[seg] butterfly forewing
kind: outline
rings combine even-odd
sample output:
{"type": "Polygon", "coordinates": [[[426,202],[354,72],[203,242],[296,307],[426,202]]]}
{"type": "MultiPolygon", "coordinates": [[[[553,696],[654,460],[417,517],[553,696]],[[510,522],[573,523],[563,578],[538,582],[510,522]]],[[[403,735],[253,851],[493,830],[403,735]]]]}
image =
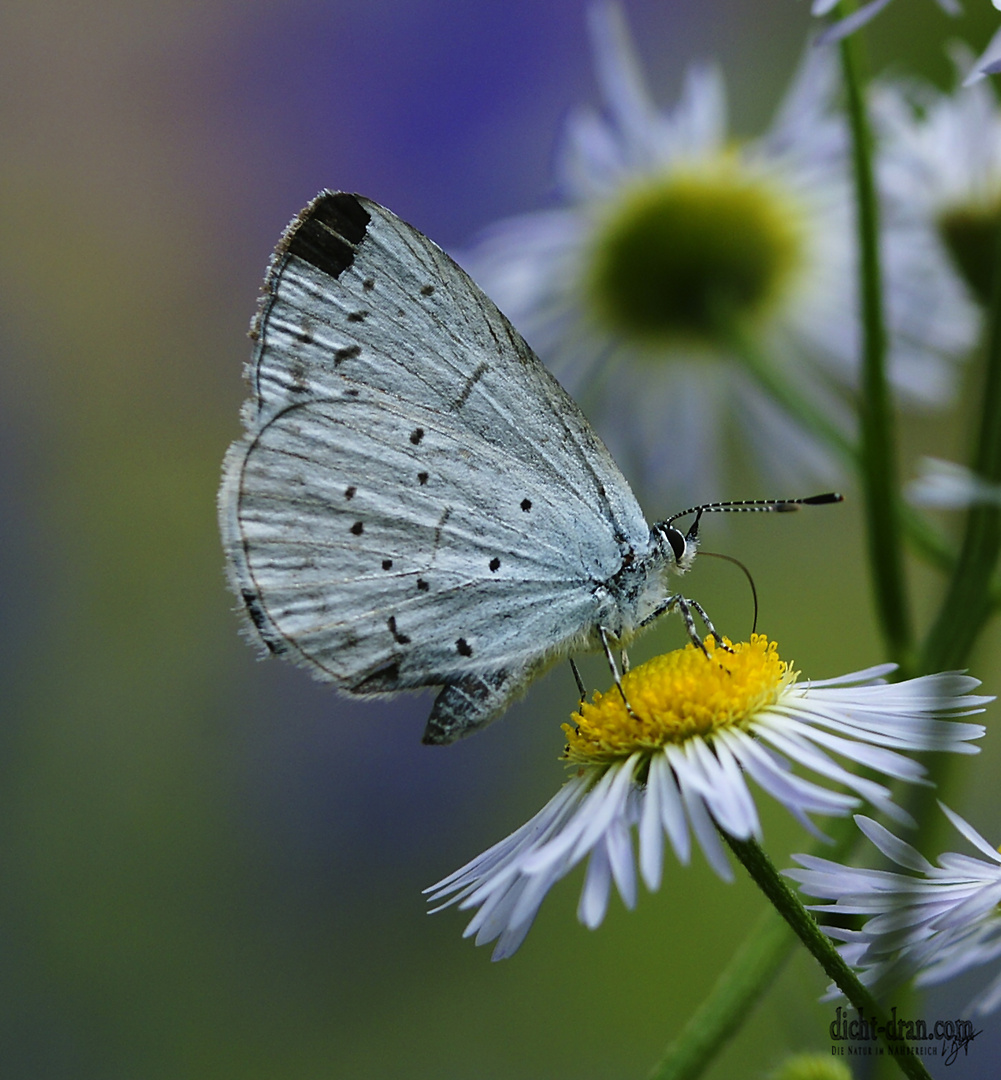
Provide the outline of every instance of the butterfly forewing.
{"type": "Polygon", "coordinates": [[[533,671],[594,635],[595,588],[617,572],[627,551],[646,551],[650,529],[618,469],[577,408],[488,299],[438,247],[379,205],[353,195],[323,193],[293,222],[277,248],[252,336],[257,340],[249,374],[253,394],[244,411],[247,435],[230,450],[220,503],[231,578],[263,640],[346,689],[360,693],[454,683],[449,708],[470,712],[469,727],[496,713],[533,671]]]}

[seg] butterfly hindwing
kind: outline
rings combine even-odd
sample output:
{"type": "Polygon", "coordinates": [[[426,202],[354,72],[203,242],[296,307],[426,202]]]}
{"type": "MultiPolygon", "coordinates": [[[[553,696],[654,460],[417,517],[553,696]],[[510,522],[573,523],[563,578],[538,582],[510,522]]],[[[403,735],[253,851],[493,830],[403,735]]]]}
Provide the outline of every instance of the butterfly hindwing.
{"type": "Polygon", "coordinates": [[[349,385],[341,398],[292,405],[275,416],[245,445],[233,471],[236,489],[226,529],[239,544],[243,572],[269,622],[285,642],[349,689],[383,660],[379,649],[368,660],[364,641],[387,638],[386,621],[394,615],[398,633],[416,643],[403,670],[401,686],[440,682],[439,675],[479,670],[485,664],[512,664],[543,652],[538,641],[552,642],[556,650],[580,622],[590,601],[590,586],[607,578],[617,565],[593,560],[593,547],[578,544],[575,519],[556,488],[529,476],[521,486],[496,486],[496,459],[491,450],[448,419],[373,391],[354,392],[349,385]],[[476,654],[455,650],[452,643],[459,637],[478,642],[476,654]],[[559,627],[553,605],[567,622],[559,627]]]}

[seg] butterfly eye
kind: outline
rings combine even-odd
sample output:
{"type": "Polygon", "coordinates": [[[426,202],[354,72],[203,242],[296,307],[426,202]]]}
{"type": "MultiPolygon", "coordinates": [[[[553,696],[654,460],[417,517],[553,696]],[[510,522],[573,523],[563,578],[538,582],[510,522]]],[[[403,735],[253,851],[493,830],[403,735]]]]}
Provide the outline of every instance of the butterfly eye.
{"type": "Polygon", "coordinates": [[[672,548],[676,562],[680,563],[686,554],[687,548],[687,543],[684,535],[676,528],[672,526],[668,526],[663,533],[672,548]]]}

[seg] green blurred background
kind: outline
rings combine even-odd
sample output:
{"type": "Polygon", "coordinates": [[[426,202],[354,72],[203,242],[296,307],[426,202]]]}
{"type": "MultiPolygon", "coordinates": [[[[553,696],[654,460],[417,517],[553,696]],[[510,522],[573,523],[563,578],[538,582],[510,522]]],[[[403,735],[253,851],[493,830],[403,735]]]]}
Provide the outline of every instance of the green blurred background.
{"type": "MultiPolygon", "coordinates": [[[[554,136],[569,106],[596,99],[581,3],[559,0],[97,3],[7,1],[0,10],[0,583],[3,722],[0,731],[0,1076],[86,1080],[317,1077],[621,1078],[643,1076],[707,990],[764,905],[749,884],[721,885],[698,857],[688,870],[669,862],[664,888],[628,914],[617,900],[596,934],[575,923],[579,874],[555,889],[520,954],[497,966],[460,936],[465,920],[453,911],[427,918],[420,891],[531,816],[562,781],[560,725],[575,700],[569,670],[555,670],[501,724],[447,751],[420,746],[428,697],[357,704],[277,662],[260,663],[237,631],[214,520],[220,458],[237,432],[247,328],[269,253],[286,221],[322,186],[361,191],[385,203],[444,245],[457,247],[498,216],[546,204],[554,136]]],[[[790,518],[712,523],[709,546],[738,554],[753,570],[762,601],[761,625],[806,674],[826,676],[882,660],[870,605],[859,514],[852,504],[790,518]]],[[[626,6],[658,100],[671,101],[689,60],[717,57],[726,65],[736,129],[754,133],[766,122],[811,28],[807,0],[636,2],[626,6]]],[[[712,1077],[756,1076],[792,1049],[826,1049],[831,1008],[814,1004],[825,981],[807,960],[795,960],[712,1070],[712,1077]]],[[[942,40],[957,33],[982,48],[998,17],[982,0],[951,22],[928,0],[897,0],[870,35],[874,63],[949,81],[942,40]]],[[[997,742],[990,739],[948,799],[998,840],[997,742]]],[[[725,627],[748,624],[748,592],[733,567],[705,562],[692,573],[691,590],[725,627]]],[[[969,434],[968,410],[905,428],[905,464],[919,452],[960,455],[969,434]]],[[[781,811],[765,808],[766,844],[782,865],[808,841],[781,811]]],[[[996,693],[1001,638],[991,631],[973,668],[996,693]]],[[[989,1075],[987,1032],[949,1076],[989,1075]]],[[[681,643],[683,631],[668,622],[641,643],[638,658],[681,643]]],[[[913,568],[923,613],[938,595],[934,576],[913,568]]],[[[608,676],[596,662],[584,666],[590,683],[603,687],[608,676]]],[[[769,495],[750,477],[732,496],[769,495]]],[[[965,1000],[960,986],[939,999],[953,1011],[965,1000]]]]}

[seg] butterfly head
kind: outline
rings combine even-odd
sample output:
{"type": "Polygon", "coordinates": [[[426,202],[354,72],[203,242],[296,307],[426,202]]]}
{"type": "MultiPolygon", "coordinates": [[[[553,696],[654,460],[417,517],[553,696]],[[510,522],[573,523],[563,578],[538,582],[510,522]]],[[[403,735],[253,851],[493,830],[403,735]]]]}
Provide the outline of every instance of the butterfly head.
{"type": "Polygon", "coordinates": [[[679,573],[683,573],[690,569],[696,555],[699,541],[698,531],[702,510],[698,509],[693,523],[685,534],[672,523],[674,519],[654,524],[652,531],[657,547],[667,566],[679,573]]]}
{"type": "Polygon", "coordinates": [[[839,502],[844,498],[839,494],[833,492],[804,498],[769,500],[756,499],[708,503],[684,510],[653,526],[652,535],[658,551],[669,567],[680,573],[686,572],[691,566],[698,548],[699,538],[698,531],[702,514],[708,512],[784,512],[793,511],[804,505],[820,505],[839,502]],[[695,514],[694,520],[685,534],[673,524],[676,520],[689,514],[695,514]]]}

